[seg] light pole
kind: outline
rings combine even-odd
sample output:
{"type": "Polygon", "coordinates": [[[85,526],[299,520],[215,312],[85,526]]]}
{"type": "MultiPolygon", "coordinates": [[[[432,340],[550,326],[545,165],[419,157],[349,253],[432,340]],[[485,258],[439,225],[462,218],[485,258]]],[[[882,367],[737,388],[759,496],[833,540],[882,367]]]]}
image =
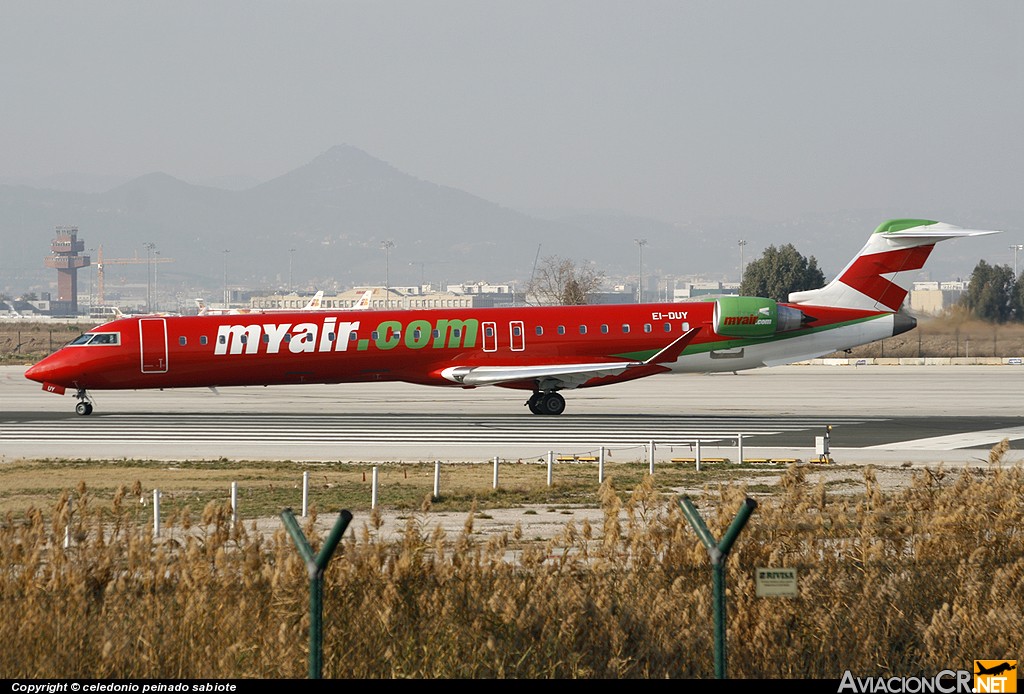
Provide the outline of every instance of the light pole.
{"type": "Polygon", "coordinates": [[[95,272],[95,263],[92,262],[95,254],[95,248],[90,248],[88,251],[90,256],[89,273],[89,287],[88,291],[89,297],[90,316],[92,312],[92,308],[95,304],[95,299],[93,291],[93,279],[95,272]]]}
{"type": "Polygon", "coordinates": [[[294,247],[289,249],[289,281],[288,288],[290,294],[293,290],[293,256],[296,249],[294,247]]]}
{"type": "Polygon", "coordinates": [[[227,260],[230,249],[226,249],[222,251],[224,255],[223,274],[223,303],[224,309],[228,307],[227,273],[227,260]]]}
{"type": "Polygon", "coordinates": [[[396,246],[392,240],[386,240],[382,242],[381,247],[385,250],[386,260],[385,285],[385,308],[389,307],[388,306],[390,295],[389,272],[389,261],[390,249],[396,246]]]}
{"type": "Polygon", "coordinates": [[[1008,247],[1014,251],[1014,279],[1018,278],[1017,277],[1017,260],[1018,252],[1024,249],[1024,244],[1015,244],[1008,247]]]}
{"type": "Polygon", "coordinates": [[[155,244],[148,242],[143,244],[147,251],[147,296],[146,309],[147,313],[153,313],[152,300],[152,257],[155,244]]]}
{"type": "Polygon", "coordinates": [[[637,298],[638,304],[643,303],[643,248],[647,243],[647,239],[636,239],[634,240],[638,247],[638,279],[637,298]]]}
{"type": "Polygon", "coordinates": [[[154,255],[157,262],[153,267],[153,311],[159,311],[158,295],[159,293],[159,282],[158,275],[160,251],[155,251],[154,255]]]}
{"type": "Polygon", "coordinates": [[[738,245],[740,254],[740,263],[739,274],[740,282],[742,285],[744,266],[743,253],[743,249],[746,244],[747,246],[747,241],[741,239],[738,241],[738,245]]]}

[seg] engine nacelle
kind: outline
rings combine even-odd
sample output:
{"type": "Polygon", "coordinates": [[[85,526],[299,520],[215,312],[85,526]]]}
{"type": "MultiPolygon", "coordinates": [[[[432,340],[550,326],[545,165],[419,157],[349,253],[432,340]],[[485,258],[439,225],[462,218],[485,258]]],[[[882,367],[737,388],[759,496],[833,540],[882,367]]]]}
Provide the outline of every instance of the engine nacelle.
{"type": "Polygon", "coordinates": [[[713,328],[716,333],[723,336],[753,338],[769,337],[777,333],[800,329],[809,320],[802,311],[786,306],[782,306],[772,299],[756,297],[737,297],[723,297],[716,299],[713,315],[713,328]]]}

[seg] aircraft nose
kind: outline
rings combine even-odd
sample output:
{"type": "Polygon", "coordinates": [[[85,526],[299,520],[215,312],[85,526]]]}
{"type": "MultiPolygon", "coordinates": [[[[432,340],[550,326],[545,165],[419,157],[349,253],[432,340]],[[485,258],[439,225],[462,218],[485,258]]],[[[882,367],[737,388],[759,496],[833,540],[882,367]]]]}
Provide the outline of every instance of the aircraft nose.
{"type": "Polygon", "coordinates": [[[27,369],[25,373],[25,378],[42,383],[53,383],[63,385],[68,385],[66,377],[67,369],[63,366],[62,361],[55,355],[51,355],[27,369]]]}

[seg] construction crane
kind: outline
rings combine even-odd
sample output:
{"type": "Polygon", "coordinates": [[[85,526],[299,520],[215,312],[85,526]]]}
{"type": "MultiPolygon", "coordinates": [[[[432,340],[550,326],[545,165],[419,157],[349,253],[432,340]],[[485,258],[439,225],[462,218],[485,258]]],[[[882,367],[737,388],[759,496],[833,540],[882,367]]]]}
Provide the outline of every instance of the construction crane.
{"type": "Polygon", "coordinates": [[[104,306],[104,283],[105,265],[117,265],[140,264],[173,262],[173,258],[160,257],[138,258],[140,257],[128,258],[103,259],[103,248],[101,244],[97,250],[97,300],[96,305],[104,306]]]}

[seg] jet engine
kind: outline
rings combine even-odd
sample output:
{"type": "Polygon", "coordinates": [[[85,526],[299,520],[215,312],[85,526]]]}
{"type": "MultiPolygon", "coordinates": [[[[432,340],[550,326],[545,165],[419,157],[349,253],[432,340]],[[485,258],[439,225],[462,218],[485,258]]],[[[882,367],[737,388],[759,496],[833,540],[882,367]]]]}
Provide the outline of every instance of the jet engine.
{"type": "Polygon", "coordinates": [[[756,297],[722,297],[715,300],[713,315],[713,328],[716,333],[723,336],[750,338],[770,337],[775,334],[799,329],[814,319],[797,309],[779,304],[771,299],[756,297]]]}

